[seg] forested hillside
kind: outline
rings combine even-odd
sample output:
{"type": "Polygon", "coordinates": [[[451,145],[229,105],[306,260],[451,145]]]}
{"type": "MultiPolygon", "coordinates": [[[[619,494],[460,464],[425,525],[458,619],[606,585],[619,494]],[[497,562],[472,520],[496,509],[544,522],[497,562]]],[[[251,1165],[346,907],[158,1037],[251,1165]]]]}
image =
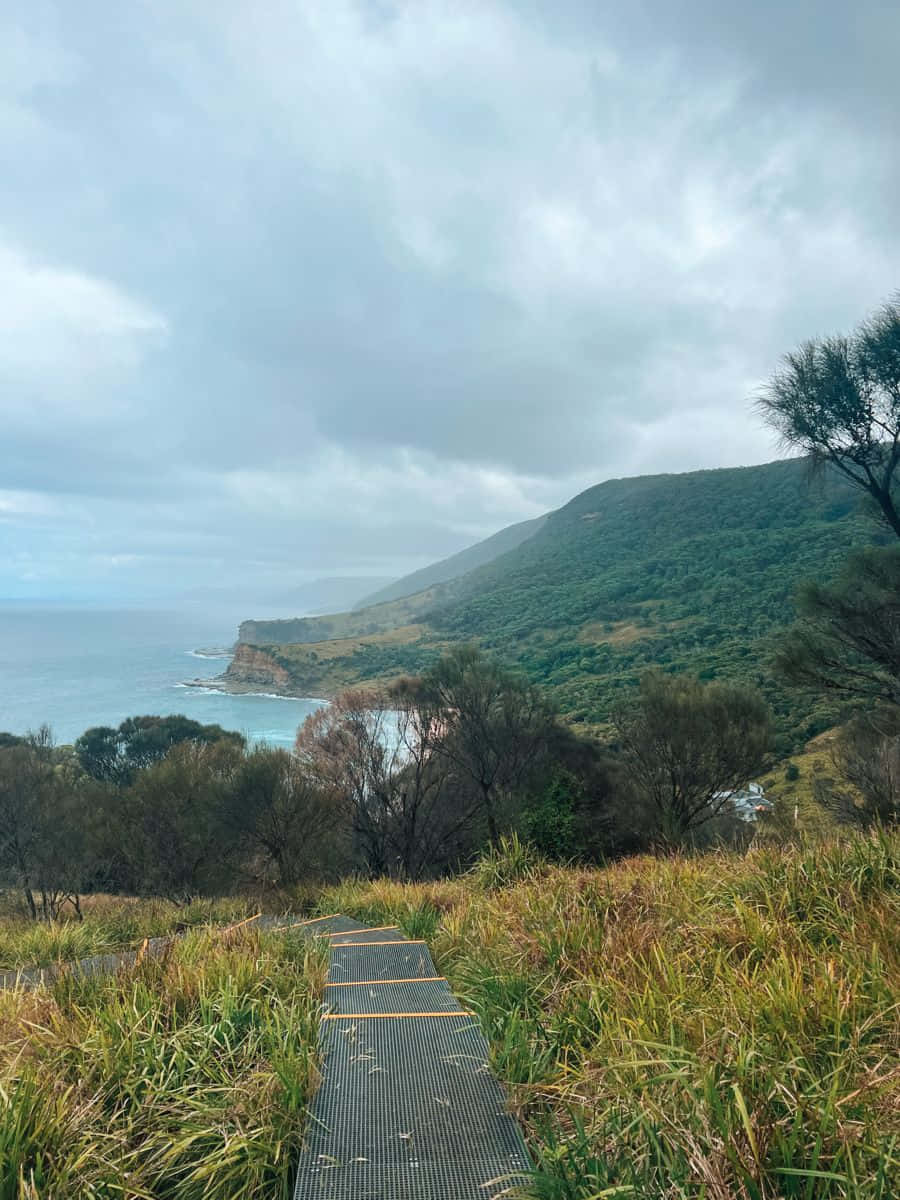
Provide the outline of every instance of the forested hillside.
{"type": "Polygon", "coordinates": [[[359,638],[351,643],[324,642],[316,646],[278,646],[276,655],[302,691],[321,682],[326,657],[328,687],[405,673],[433,659],[438,645],[474,639],[552,688],[557,705],[574,721],[604,723],[611,703],[651,665],[752,682],[761,687],[775,708],[785,748],[805,740],[836,718],[835,710],[782,689],[765,669],[773,634],[793,618],[793,591],[803,578],[828,579],[853,547],[870,543],[879,533],[854,492],[833,474],[811,479],[807,461],[796,459],[752,467],[607,481],[584,492],[549,516],[539,531],[517,547],[456,581],[451,589],[434,588],[407,639],[359,638]]]}
{"type": "Polygon", "coordinates": [[[239,641],[250,645],[315,643],[329,640],[364,637],[393,630],[416,621],[424,610],[455,595],[468,573],[513,549],[535,534],[548,519],[545,515],[506,528],[457,554],[395,581],[364,599],[351,610],[297,618],[243,621],[240,627],[239,641]]]}

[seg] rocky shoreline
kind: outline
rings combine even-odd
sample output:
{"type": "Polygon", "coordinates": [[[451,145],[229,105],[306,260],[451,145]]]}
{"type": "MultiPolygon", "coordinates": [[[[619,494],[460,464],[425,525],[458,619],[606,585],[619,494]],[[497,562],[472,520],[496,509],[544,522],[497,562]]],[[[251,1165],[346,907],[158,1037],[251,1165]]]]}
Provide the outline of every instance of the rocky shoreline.
{"type": "Polygon", "coordinates": [[[181,687],[190,688],[234,695],[242,695],[284,699],[293,699],[325,704],[334,698],[326,693],[311,697],[307,692],[292,688],[288,689],[267,686],[263,691],[260,685],[230,679],[224,676],[184,680],[180,682],[181,687]]]}
{"type": "Polygon", "coordinates": [[[330,698],[327,693],[314,697],[310,696],[308,688],[298,687],[287,669],[270,654],[260,648],[239,642],[234,649],[232,658],[225,672],[217,676],[196,678],[183,681],[183,686],[205,690],[212,690],[237,695],[265,695],[306,700],[313,699],[326,700],[330,698]]]}

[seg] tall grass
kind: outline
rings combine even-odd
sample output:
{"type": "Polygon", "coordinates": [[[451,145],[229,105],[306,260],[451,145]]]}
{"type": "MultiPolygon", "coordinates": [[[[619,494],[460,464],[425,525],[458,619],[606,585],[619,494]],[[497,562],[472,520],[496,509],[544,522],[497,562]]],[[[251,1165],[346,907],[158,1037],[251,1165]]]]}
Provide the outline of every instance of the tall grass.
{"type": "Polygon", "coordinates": [[[900,833],[856,837],[821,845],[686,857],[633,859],[600,871],[554,868],[528,863],[514,848],[503,863],[494,854],[472,877],[436,885],[354,884],[329,892],[322,905],[370,920],[407,922],[428,911],[439,922],[430,938],[437,962],[458,993],[481,1016],[499,1074],[510,1086],[538,1165],[533,1192],[546,1200],[592,1200],[600,1196],[629,1196],[646,1200],[892,1200],[900,1195],[900,833]]]}
{"type": "Polygon", "coordinates": [[[64,977],[48,991],[0,994],[0,1200],[98,1197],[170,1200],[212,1200],[237,1197],[289,1197],[307,1102],[317,1078],[315,1047],[326,950],[295,933],[261,934],[248,929],[226,941],[203,930],[187,934],[162,960],[145,960],[139,967],[112,976],[64,977]]]}
{"type": "MultiPolygon", "coordinates": [[[[511,843],[461,879],[421,885],[349,881],[320,897],[320,912],[344,911],[372,924],[398,923],[411,936],[426,937],[458,995],[478,1013],[533,1150],[537,1168],[531,1192],[542,1200],[782,1200],[894,1200],[900,1193],[900,834],[894,832],[806,846],[622,862],[603,870],[553,868],[511,843]]],[[[0,993],[0,1199],[211,1200],[289,1196],[308,1100],[317,1078],[315,1047],[326,951],[297,933],[261,934],[249,926],[224,939],[201,923],[241,918],[250,909],[240,901],[181,910],[160,905],[98,903],[82,926],[70,922],[36,934],[19,921],[0,923],[8,959],[66,958],[134,943],[143,936],[199,922],[162,957],[110,976],[63,976],[48,990],[0,993]]]]}
{"type": "Polygon", "coordinates": [[[203,900],[180,906],[161,900],[122,900],[103,897],[84,901],[84,921],[76,921],[72,916],[53,922],[35,922],[18,913],[0,917],[0,970],[72,961],[92,955],[138,946],[145,937],[155,937],[206,924],[236,921],[257,911],[252,902],[244,899],[203,900]]]}

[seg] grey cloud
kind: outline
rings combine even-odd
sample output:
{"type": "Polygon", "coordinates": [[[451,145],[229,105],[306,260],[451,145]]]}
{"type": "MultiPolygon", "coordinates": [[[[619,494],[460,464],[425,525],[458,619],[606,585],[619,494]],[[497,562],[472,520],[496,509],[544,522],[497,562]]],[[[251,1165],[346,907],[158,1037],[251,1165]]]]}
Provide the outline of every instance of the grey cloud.
{"type": "MultiPolygon", "coordinates": [[[[130,589],[161,586],[173,564],[185,576],[410,567],[566,499],[577,488],[611,475],[766,459],[772,443],[747,409],[747,396],[797,339],[852,324],[896,286],[897,79],[898,15],[890,5],[688,3],[349,3],[138,3],[124,6],[44,0],[5,11],[0,42],[0,265],[11,281],[0,301],[0,396],[6,433],[0,488],[74,500],[70,510],[29,517],[0,509],[0,534],[52,578],[127,576],[130,589]]],[[[25,568],[0,572],[0,592],[17,589],[25,568]]]]}

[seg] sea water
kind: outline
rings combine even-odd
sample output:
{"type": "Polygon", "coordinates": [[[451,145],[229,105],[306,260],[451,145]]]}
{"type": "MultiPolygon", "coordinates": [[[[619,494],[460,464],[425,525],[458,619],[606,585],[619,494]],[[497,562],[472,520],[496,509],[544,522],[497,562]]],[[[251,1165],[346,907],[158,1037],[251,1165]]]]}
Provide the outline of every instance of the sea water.
{"type": "Polygon", "coordinates": [[[290,747],[300,723],[322,703],[316,700],[285,698],[265,694],[231,695],[217,689],[212,678],[225,670],[237,631],[233,622],[196,612],[178,613],[129,609],[66,609],[0,605],[0,730],[20,734],[49,723],[57,743],[70,743],[91,725],[116,725],[131,715],[182,713],[202,723],[215,723],[244,734],[252,741],[290,747]],[[209,688],[184,687],[185,679],[211,679],[209,688]],[[198,649],[221,648],[218,658],[197,654],[198,649]]]}

